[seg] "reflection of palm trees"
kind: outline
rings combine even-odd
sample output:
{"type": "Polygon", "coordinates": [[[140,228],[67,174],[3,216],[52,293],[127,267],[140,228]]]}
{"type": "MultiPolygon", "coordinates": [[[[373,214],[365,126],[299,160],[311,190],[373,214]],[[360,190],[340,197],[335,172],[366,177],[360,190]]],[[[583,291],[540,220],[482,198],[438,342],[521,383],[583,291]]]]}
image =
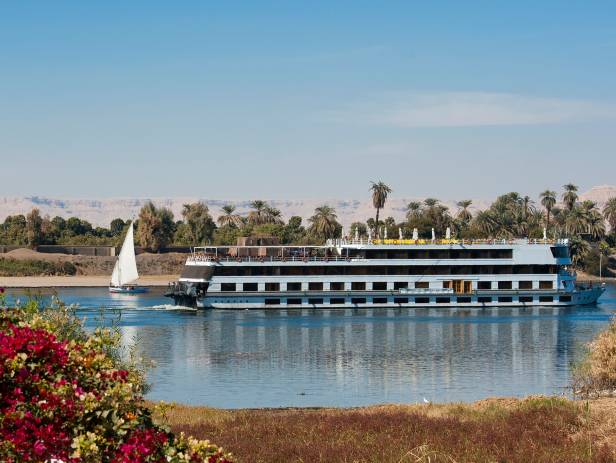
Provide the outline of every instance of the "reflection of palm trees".
{"type": "Polygon", "coordinates": [[[375,232],[377,238],[379,234],[379,212],[384,206],[387,199],[388,195],[392,191],[390,187],[381,181],[377,182],[371,182],[371,186],[373,207],[376,208],[375,225],[376,229],[375,232]]]}

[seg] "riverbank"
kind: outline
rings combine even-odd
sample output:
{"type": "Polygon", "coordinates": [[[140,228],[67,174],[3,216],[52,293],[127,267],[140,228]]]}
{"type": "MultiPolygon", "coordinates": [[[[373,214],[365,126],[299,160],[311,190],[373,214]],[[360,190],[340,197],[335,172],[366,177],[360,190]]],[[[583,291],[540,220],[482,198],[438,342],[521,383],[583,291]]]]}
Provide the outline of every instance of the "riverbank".
{"type": "MultiPolygon", "coordinates": [[[[0,276],[0,287],[5,288],[48,288],[71,287],[107,287],[109,284],[110,275],[93,275],[89,276],[79,275],[74,276],[37,276],[15,277],[6,277],[0,276]]],[[[170,281],[177,281],[180,275],[144,275],[139,278],[137,284],[141,286],[154,287],[162,287],[167,286],[170,281]]]]}
{"type": "Polygon", "coordinates": [[[157,419],[166,421],[174,432],[186,432],[196,437],[209,439],[233,453],[238,462],[270,463],[285,462],[377,462],[381,463],[440,462],[456,463],[486,461],[529,462],[607,462],[616,459],[616,399],[607,398],[590,401],[573,401],[561,398],[532,397],[524,399],[489,399],[469,404],[388,405],[345,409],[259,409],[227,410],[176,405],[166,413],[166,419],[156,414],[157,419]]]}

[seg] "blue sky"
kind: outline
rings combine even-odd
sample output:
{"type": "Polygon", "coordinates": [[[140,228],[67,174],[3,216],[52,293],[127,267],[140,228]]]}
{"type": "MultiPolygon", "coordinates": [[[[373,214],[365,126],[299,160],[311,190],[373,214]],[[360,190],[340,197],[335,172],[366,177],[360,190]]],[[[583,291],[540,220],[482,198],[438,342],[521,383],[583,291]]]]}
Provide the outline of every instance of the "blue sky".
{"type": "Polygon", "coordinates": [[[489,197],[512,189],[528,195],[572,181],[583,189],[600,184],[615,184],[616,110],[616,2],[193,2],[113,2],[21,1],[0,3],[0,195],[38,195],[62,197],[191,196],[228,199],[267,198],[366,197],[370,180],[382,179],[392,186],[397,196],[435,196],[445,199],[489,197]]]}

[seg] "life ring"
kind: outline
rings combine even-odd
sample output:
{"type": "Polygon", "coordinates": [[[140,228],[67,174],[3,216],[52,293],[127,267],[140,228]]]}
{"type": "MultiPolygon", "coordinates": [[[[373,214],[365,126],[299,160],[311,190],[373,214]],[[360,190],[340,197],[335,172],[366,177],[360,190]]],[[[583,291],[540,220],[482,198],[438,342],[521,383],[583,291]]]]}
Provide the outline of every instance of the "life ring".
{"type": "Polygon", "coordinates": [[[237,256],[236,260],[238,263],[242,262],[242,258],[239,256],[237,256]]]}
{"type": "Polygon", "coordinates": [[[303,259],[303,262],[306,263],[307,263],[309,259],[308,258],[306,255],[303,259]]]}

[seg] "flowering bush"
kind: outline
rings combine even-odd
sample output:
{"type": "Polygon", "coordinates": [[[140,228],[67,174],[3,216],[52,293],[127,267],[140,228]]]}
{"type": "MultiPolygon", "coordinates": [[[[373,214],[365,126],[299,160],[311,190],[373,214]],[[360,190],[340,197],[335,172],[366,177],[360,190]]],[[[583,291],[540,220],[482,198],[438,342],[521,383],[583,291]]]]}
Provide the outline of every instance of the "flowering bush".
{"type": "Polygon", "coordinates": [[[164,428],[154,423],[141,395],[144,389],[143,376],[139,370],[121,362],[115,353],[120,339],[111,329],[99,329],[90,335],[84,332],[78,319],[64,308],[56,312],[40,311],[35,305],[0,311],[0,462],[40,462],[53,459],[69,462],[115,462],[130,463],[153,462],[191,462],[224,463],[230,462],[230,456],[208,442],[174,435],[164,428]]]}

